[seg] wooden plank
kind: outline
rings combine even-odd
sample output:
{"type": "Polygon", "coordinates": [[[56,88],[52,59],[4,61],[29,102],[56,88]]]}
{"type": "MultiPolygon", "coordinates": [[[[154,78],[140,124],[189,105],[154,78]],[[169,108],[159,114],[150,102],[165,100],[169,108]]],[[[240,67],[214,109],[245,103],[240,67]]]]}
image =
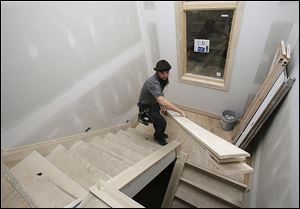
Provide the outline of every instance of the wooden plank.
{"type": "Polygon", "coordinates": [[[11,171],[13,174],[22,184],[32,200],[33,200],[38,207],[62,207],[78,198],[80,198],[86,195],[87,191],[77,184],[38,153],[35,151],[28,156],[11,169],[11,171]]]}
{"type": "Polygon", "coordinates": [[[243,162],[247,159],[244,157],[234,158],[222,159],[218,159],[215,155],[214,156],[211,152],[210,155],[216,162],[221,163],[226,163],[239,162],[243,162]]]}
{"type": "Polygon", "coordinates": [[[9,168],[16,164],[19,161],[23,159],[32,152],[35,151],[39,152],[41,155],[45,156],[53,150],[56,146],[60,144],[68,148],[69,148],[74,144],[81,140],[83,140],[87,142],[95,136],[98,135],[110,132],[111,131],[115,130],[115,131],[129,127],[128,126],[128,124],[124,124],[113,127],[102,129],[85,133],[59,138],[45,141],[46,139],[42,142],[10,149],[3,150],[1,154],[2,161],[8,166],[10,164],[9,168]]]}
{"type": "Polygon", "coordinates": [[[288,82],[285,83],[278,93],[272,100],[268,108],[264,112],[258,121],[254,128],[252,128],[251,132],[246,136],[245,140],[241,143],[240,147],[243,149],[247,149],[246,148],[255,136],[265,122],[275,109],[289,91],[294,83],[295,81],[295,79],[289,79],[288,82]]]}
{"type": "Polygon", "coordinates": [[[233,136],[234,140],[234,142],[236,142],[238,137],[239,137],[247,124],[248,124],[252,117],[254,113],[265,97],[267,93],[271,88],[271,87],[274,83],[283,70],[284,68],[282,65],[282,63],[285,58],[279,53],[280,49],[278,49],[277,52],[274,57],[275,61],[273,59],[273,62],[269,71],[269,73],[267,77],[260,87],[255,97],[252,101],[245,113],[236,130],[233,136]]]}
{"type": "Polygon", "coordinates": [[[221,164],[217,162],[210,156],[212,160],[210,161],[213,162],[217,168],[219,170],[225,175],[242,174],[251,173],[253,172],[253,168],[249,166],[249,165],[244,162],[237,162],[221,163],[221,164]]]}
{"type": "Polygon", "coordinates": [[[143,174],[146,170],[150,168],[155,164],[157,163],[171,152],[179,148],[180,147],[180,143],[175,141],[172,141],[172,142],[165,146],[164,146],[159,150],[155,152],[141,161],[137,163],[133,166],[128,168],[127,170],[123,172],[111,179],[108,183],[115,188],[120,189],[121,189],[127,185],[127,184],[143,174]]]}
{"type": "Polygon", "coordinates": [[[241,135],[237,140],[235,143],[236,146],[240,146],[243,141],[261,115],[270,102],[271,100],[274,96],[279,90],[285,81],[284,72],[283,70],[282,72],[279,76],[270,90],[267,94],[266,96],[248,124],[245,128],[245,129],[241,135]]]}
{"type": "Polygon", "coordinates": [[[71,152],[63,146],[61,145],[60,145],[45,157],[48,160],[59,169],[69,176],[71,178],[77,183],[85,189],[88,190],[90,186],[96,184],[97,180],[100,178],[104,180],[108,180],[110,177],[83,159],[71,152]]]}
{"type": "Polygon", "coordinates": [[[293,79],[289,78],[280,88],[279,90],[272,99],[265,110],[263,112],[252,128],[247,135],[243,141],[240,145],[241,149],[245,149],[254,137],[264,123],[273,111],[281,101],[291,88],[295,80],[296,79],[293,79]]]}
{"type": "Polygon", "coordinates": [[[251,155],[250,154],[223,139],[194,123],[188,119],[180,116],[180,115],[174,112],[170,111],[167,112],[174,118],[177,123],[196,139],[196,141],[202,145],[215,155],[217,158],[222,159],[245,157],[249,157],[251,155]]]}
{"type": "Polygon", "coordinates": [[[284,66],[278,61],[272,72],[263,83],[257,93],[251,104],[244,115],[235,132],[233,137],[234,139],[234,143],[236,143],[238,139],[243,132],[257,110],[272,87],[275,82],[280,75],[283,70],[284,70],[284,66]]]}
{"type": "Polygon", "coordinates": [[[113,208],[144,208],[144,207],[135,201],[118,190],[112,187],[104,181],[101,180],[97,182],[97,187],[95,186],[90,187],[90,192],[91,192],[107,204],[113,208]]]}
{"type": "Polygon", "coordinates": [[[290,44],[287,44],[287,48],[286,52],[287,52],[286,58],[289,60],[291,57],[291,49],[290,44]]]}
{"type": "Polygon", "coordinates": [[[177,159],[170,179],[169,182],[161,207],[164,208],[170,208],[172,204],[174,197],[179,181],[185,163],[188,155],[187,153],[180,152],[177,159]]]}
{"type": "Polygon", "coordinates": [[[280,46],[281,52],[281,53],[285,58],[287,56],[286,49],[286,47],[283,40],[281,40],[280,44],[281,48],[280,46]]]}

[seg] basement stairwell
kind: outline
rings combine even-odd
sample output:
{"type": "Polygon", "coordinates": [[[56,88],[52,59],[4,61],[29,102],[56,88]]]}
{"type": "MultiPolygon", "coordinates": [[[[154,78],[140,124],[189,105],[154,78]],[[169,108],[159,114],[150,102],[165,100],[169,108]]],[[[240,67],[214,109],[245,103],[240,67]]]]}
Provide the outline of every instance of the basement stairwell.
{"type": "Polygon", "coordinates": [[[170,111],[167,117],[169,138],[167,146],[161,146],[154,142],[151,127],[140,124],[136,126],[124,125],[49,141],[8,150],[2,151],[2,159],[1,172],[22,197],[29,207],[145,207],[131,199],[169,165],[176,159],[175,164],[163,202],[162,207],[242,207],[248,190],[244,179],[254,170],[244,162],[249,154],[210,132],[205,130],[188,119],[178,118],[170,111]],[[213,144],[217,144],[223,148],[217,149],[213,144]]]}

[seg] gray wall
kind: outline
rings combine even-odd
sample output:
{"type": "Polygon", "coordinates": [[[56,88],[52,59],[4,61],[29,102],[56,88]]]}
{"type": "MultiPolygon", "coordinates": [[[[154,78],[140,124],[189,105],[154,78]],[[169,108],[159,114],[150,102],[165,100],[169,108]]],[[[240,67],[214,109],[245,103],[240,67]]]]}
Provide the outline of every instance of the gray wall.
{"type": "Polygon", "coordinates": [[[87,127],[91,127],[91,131],[124,123],[136,115],[136,103],[141,86],[148,75],[146,52],[144,37],[139,19],[139,13],[136,2],[1,2],[1,148],[8,148],[28,144],[42,140],[51,139],[84,132],[87,127]]]}

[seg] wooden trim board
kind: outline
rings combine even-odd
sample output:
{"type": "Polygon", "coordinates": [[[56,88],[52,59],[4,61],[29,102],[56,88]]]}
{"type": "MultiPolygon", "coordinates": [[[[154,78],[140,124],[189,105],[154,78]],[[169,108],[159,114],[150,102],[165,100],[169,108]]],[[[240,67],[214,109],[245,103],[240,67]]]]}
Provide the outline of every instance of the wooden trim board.
{"type": "Polygon", "coordinates": [[[210,132],[189,120],[189,119],[182,117],[178,114],[172,111],[168,111],[169,115],[184,129],[199,143],[202,145],[211,152],[219,159],[226,159],[233,158],[248,157],[251,155],[250,154],[225,140],[218,136],[210,132]]]}
{"type": "MultiPolygon", "coordinates": [[[[238,125],[233,135],[233,140],[235,144],[239,138],[242,134],[249,122],[252,118],[259,107],[260,106],[275,82],[285,68],[289,60],[286,56],[285,46],[283,40],[282,42],[281,40],[279,49],[277,50],[275,55],[267,77],[260,87],[255,97],[252,101],[245,113],[241,121],[238,125]]],[[[290,54],[289,52],[289,56],[290,58],[290,54]]],[[[289,49],[290,51],[290,46],[289,49]]]]}
{"type": "Polygon", "coordinates": [[[254,125],[268,105],[271,101],[271,100],[274,96],[279,90],[283,84],[285,79],[284,72],[282,72],[279,76],[269,92],[268,93],[266,97],[261,104],[252,118],[249,122],[245,129],[241,135],[237,140],[235,143],[236,146],[240,146],[247,135],[251,130],[254,125]]]}
{"type": "Polygon", "coordinates": [[[165,194],[162,205],[160,206],[163,208],[169,208],[173,205],[172,204],[179,180],[185,164],[188,154],[186,153],[180,152],[176,161],[171,177],[166,191],[165,194]]]}
{"type": "Polygon", "coordinates": [[[295,79],[293,79],[289,78],[288,82],[283,85],[283,86],[280,90],[271,101],[271,105],[269,105],[267,109],[264,111],[262,115],[257,122],[254,127],[251,131],[247,136],[246,138],[240,146],[242,149],[246,149],[246,148],[255,136],[256,134],[260,129],[264,123],[272,113],[277,106],[289,91],[294,83],[295,81],[295,79]]]}
{"type": "Polygon", "coordinates": [[[107,204],[113,208],[144,208],[144,207],[123,193],[116,189],[112,187],[107,183],[101,180],[99,180],[97,187],[93,186],[89,188],[90,192],[91,192],[107,204]]]}
{"type": "Polygon", "coordinates": [[[167,145],[163,147],[144,159],[137,163],[118,175],[110,179],[108,182],[110,185],[117,189],[122,189],[132,181],[143,174],[144,173],[154,165],[159,162],[159,161],[170,153],[174,151],[176,152],[177,148],[180,147],[180,143],[176,141],[172,141],[167,145]]]}

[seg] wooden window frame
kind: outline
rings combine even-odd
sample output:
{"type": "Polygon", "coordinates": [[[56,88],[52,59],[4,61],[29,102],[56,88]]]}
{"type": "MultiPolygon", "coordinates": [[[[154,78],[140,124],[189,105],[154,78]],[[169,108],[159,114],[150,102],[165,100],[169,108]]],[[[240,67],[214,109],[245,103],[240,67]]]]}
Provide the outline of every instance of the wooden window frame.
{"type": "Polygon", "coordinates": [[[178,72],[178,78],[180,82],[221,90],[228,91],[230,82],[232,69],[233,65],[233,61],[234,53],[236,48],[239,31],[242,17],[242,13],[244,8],[244,2],[230,1],[212,1],[190,2],[180,1],[182,2],[176,2],[176,20],[177,38],[178,64],[179,67],[178,72]],[[228,9],[233,9],[234,11],[227,53],[225,65],[224,70],[224,75],[222,79],[219,79],[211,77],[193,74],[187,72],[187,59],[186,22],[186,11],[195,10],[225,10],[228,9]]]}

